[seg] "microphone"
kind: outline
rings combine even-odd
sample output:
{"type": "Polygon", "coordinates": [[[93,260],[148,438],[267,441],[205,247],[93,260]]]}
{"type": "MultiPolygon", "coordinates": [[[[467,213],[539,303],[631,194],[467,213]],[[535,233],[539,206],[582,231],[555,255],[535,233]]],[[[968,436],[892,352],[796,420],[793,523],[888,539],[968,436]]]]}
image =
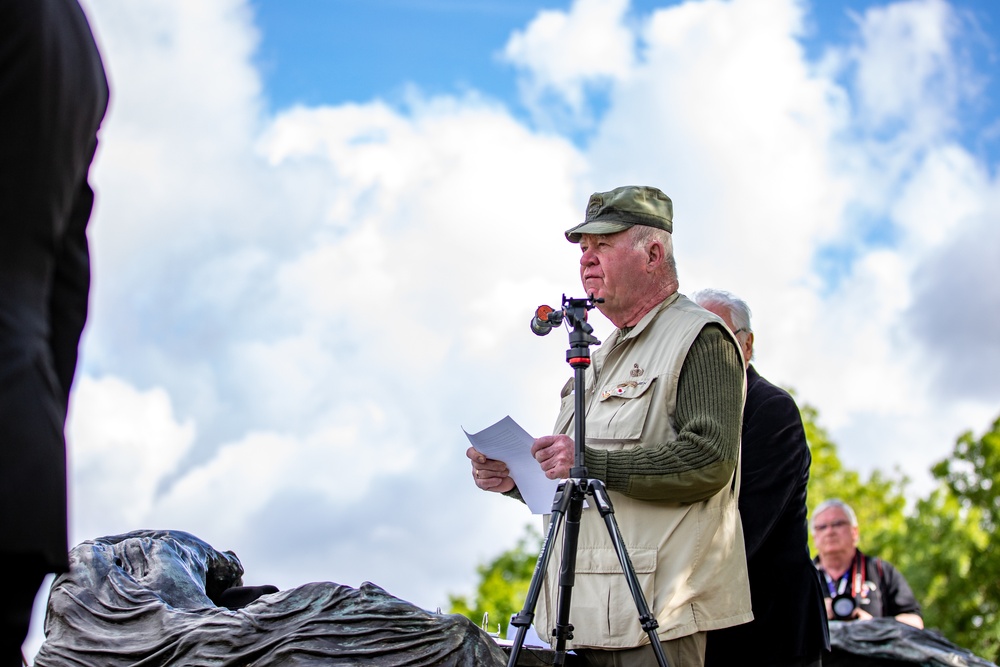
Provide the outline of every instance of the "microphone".
{"type": "Polygon", "coordinates": [[[552,328],[560,325],[562,320],[562,311],[556,311],[551,307],[547,305],[541,305],[536,309],[535,314],[530,323],[531,332],[539,336],[544,336],[548,334],[552,328]]]}

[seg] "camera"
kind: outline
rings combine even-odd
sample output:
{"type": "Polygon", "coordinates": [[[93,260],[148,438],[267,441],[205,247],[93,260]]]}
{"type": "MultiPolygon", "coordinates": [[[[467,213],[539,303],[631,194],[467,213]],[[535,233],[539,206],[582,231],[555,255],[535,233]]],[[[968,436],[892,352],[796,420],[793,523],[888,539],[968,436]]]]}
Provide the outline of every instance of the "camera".
{"type": "Polygon", "coordinates": [[[832,598],[831,604],[834,620],[852,620],[859,605],[857,597],[847,593],[841,593],[832,598]]]}

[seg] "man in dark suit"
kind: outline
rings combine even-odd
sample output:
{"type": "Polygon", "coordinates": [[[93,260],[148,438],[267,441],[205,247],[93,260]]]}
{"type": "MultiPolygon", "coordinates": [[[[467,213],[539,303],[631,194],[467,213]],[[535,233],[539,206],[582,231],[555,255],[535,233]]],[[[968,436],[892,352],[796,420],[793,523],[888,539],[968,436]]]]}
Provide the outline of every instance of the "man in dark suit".
{"type": "Polygon", "coordinates": [[[747,555],[754,620],[750,623],[709,633],[706,667],[733,665],[796,667],[819,666],[824,652],[829,650],[829,634],[821,584],[809,554],[806,496],[811,458],[798,408],[790,394],[761,377],[751,364],[754,337],[750,325],[750,311],[746,304],[732,294],[718,290],[704,290],[693,295],[696,303],[723,318],[740,343],[747,368],[747,388],[741,445],[742,475],[739,503],[747,555]]]}
{"type": "Polygon", "coordinates": [[[0,598],[0,667],[22,665],[21,645],[28,631],[33,600],[45,575],[68,568],[66,473],[64,429],[69,393],[76,366],[78,344],[86,317],[89,286],[89,259],[86,230],[94,199],[87,176],[96,149],[97,131],[107,108],[108,90],[102,62],[85,16],[76,0],[0,0],[0,303],[0,570],[6,578],[0,598]]]}

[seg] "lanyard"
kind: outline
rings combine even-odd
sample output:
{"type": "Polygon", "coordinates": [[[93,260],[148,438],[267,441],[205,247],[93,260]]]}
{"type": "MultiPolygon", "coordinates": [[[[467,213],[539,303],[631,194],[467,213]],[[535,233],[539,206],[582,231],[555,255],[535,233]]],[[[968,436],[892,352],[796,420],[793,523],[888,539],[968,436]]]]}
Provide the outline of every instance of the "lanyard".
{"type": "Polygon", "coordinates": [[[856,598],[863,589],[863,583],[865,568],[865,559],[863,554],[856,552],[850,567],[843,574],[836,583],[834,581],[825,570],[823,571],[827,586],[832,598],[844,594],[849,580],[852,580],[851,595],[856,598]],[[860,557],[860,568],[859,565],[859,555],[860,557]]]}
{"type": "Polygon", "coordinates": [[[826,572],[824,571],[827,586],[830,593],[830,597],[836,597],[844,593],[849,577],[850,570],[844,572],[836,584],[826,572]]]}

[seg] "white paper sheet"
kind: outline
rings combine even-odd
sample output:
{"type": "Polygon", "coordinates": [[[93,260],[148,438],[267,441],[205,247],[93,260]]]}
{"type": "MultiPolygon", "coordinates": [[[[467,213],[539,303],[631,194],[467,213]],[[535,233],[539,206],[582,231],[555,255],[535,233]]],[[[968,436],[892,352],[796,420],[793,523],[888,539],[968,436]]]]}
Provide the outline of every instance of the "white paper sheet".
{"type": "Polygon", "coordinates": [[[538,463],[532,456],[530,450],[535,438],[530,435],[508,415],[498,422],[475,434],[471,434],[463,430],[474,448],[488,457],[505,463],[522,497],[533,514],[550,514],[559,480],[550,480],[545,476],[538,463]]]}

